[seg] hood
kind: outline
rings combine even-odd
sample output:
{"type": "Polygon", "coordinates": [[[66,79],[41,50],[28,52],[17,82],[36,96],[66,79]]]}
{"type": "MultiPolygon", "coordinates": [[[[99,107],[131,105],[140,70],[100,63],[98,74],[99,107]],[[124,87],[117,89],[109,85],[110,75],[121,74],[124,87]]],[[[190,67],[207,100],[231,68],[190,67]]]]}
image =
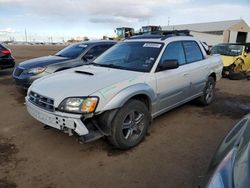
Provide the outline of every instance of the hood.
{"type": "Polygon", "coordinates": [[[62,62],[68,60],[69,60],[69,58],[56,56],[44,56],[46,57],[41,57],[28,60],[23,62],[19,64],[19,66],[25,69],[29,69],[31,68],[47,66],[48,65],[57,63],[62,62]]]}
{"type": "Polygon", "coordinates": [[[89,66],[85,65],[85,66],[75,68],[53,74],[39,79],[34,82],[31,86],[29,90],[31,90],[44,96],[54,99],[55,104],[56,108],[64,99],[68,97],[81,96],[88,96],[102,89],[117,84],[115,83],[120,83],[126,80],[130,80],[134,78],[138,78],[138,76],[142,76],[145,74],[139,72],[116,69],[101,67],[93,66],[89,66]]]}
{"type": "Polygon", "coordinates": [[[221,56],[223,63],[224,67],[227,67],[234,63],[234,61],[240,56],[227,56],[221,55],[221,56]]]}

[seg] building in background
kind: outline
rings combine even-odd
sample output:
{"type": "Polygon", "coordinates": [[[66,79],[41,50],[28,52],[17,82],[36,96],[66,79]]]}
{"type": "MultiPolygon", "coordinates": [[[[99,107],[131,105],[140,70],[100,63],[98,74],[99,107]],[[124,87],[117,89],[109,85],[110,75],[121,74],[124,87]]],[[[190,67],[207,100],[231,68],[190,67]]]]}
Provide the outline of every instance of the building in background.
{"type": "Polygon", "coordinates": [[[220,43],[243,43],[250,42],[250,28],[248,25],[244,20],[240,19],[241,20],[235,20],[223,21],[213,22],[201,23],[191,24],[177,25],[163,26],[162,29],[165,30],[183,30],[187,29],[191,31],[191,34],[200,40],[207,43],[209,45],[214,45],[220,43]]]}

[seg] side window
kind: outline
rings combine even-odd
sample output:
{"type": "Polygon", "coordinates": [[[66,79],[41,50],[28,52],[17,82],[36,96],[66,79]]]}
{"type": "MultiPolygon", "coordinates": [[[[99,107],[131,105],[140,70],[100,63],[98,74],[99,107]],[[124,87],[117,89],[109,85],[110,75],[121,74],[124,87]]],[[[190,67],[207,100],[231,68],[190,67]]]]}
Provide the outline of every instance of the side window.
{"type": "Polygon", "coordinates": [[[168,60],[178,60],[179,65],[182,65],[186,63],[185,58],[185,56],[182,44],[181,42],[173,42],[169,44],[168,45],[165,50],[162,56],[161,61],[168,60]]]}
{"type": "Polygon", "coordinates": [[[108,44],[104,45],[101,45],[92,47],[87,53],[86,55],[93,55],[94,57],[95,58],[102,54],[102,53],[112,46],[112,44],[108,44]]]}
{"type": "Polygon", "coordinates": [[[190,63],[202,60],[203,59],[203,55],[199,46],[195,41],[186,41],[184,42],[183,43],[183,44],[186,56],[187,63],[190,63]]]}

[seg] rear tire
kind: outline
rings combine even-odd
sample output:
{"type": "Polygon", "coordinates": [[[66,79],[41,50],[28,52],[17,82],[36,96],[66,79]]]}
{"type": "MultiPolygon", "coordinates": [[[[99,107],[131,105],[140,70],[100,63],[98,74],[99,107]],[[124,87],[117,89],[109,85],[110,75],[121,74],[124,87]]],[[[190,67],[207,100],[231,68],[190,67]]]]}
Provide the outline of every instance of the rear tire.
{"type": "Polygon", "coordinates": [[[118,111],[112,122],[111,130],[111,134],[108,138],[109,142],[117,148],[122,149],[128,149],[137,145],[143,140],[147,132],[148,128],[150,124],[151,116],[148,109],[144,103],[138,100],[130,100],[118,111]]]}
{"type": "Polygon", "coordinates": [[[247,80],[250,80],[250,72],[247,72],[246,74],[247,80]]]}
{"type": "Polygon", "coordinates": [[[203,106],[204,106],[208,105],[212,103],[214,99],[215,87],[215,81],[213,77],[208,77],[208,79],[206,85],[204,89],[203,94],[198,100],[203,106]]]}

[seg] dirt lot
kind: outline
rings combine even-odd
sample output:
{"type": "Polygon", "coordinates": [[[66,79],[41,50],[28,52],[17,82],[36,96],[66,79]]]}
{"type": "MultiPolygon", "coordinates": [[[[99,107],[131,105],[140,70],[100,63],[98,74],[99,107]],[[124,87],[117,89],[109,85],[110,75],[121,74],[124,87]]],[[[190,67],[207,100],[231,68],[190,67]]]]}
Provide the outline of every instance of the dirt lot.
{"type": "MultiPolygon", "coordinates": [[[[79,144],[76,139],[53,129],[44,130],[43,125],[30,117],[26,111],[24,101],[25,94],[15,87],[11,79],[11,70],[0,71],[0,104],[1,108],[0,119],[0,187],[44,188],[83,187],[182,187],[197,187],[199,181],[205,174],[211,158],[217,146],[225,134],[239,118],[250,112],[250,81],[231,81],[224,79],[217,84],[216,99],[212,105],[204,108],[192,103],[187,104],[155,119],[144,142],[137,147],[128,151],[119,151],[114,149],[106,143],[104,139],[88,144],[79,144]]],[[[47,54],[52,54],[62,47],[11,46],[12,51],[18,62],[22,60],[47,54]]]]}

